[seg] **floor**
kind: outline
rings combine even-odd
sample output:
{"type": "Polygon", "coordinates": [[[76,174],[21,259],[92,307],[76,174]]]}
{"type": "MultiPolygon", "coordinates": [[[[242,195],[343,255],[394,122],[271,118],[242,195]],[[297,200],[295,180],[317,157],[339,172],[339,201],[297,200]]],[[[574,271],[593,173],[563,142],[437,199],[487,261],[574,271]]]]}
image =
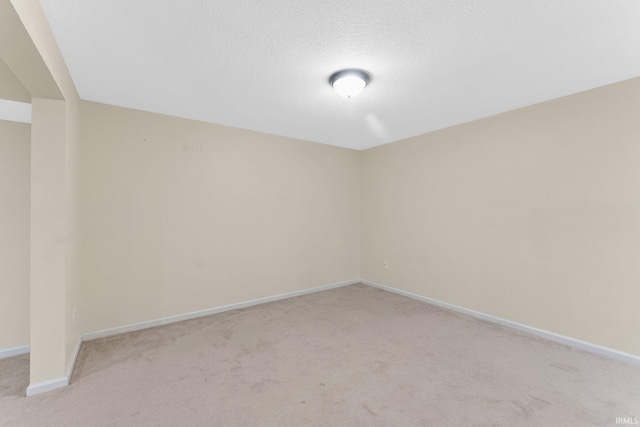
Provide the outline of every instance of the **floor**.
{"type": "Polygon", "coordinates": [[[232,426],[549,426],[616,425],[616,417],[640,417],[640,368],[580,351],[375,288],[358,284],[150,329],[84,342],[69,387],[27,398],[23,395],[28,382],[28,355],[0,360],[0,426],[107,426],[120,425],[153,426],[199,425],[232,426]]]}

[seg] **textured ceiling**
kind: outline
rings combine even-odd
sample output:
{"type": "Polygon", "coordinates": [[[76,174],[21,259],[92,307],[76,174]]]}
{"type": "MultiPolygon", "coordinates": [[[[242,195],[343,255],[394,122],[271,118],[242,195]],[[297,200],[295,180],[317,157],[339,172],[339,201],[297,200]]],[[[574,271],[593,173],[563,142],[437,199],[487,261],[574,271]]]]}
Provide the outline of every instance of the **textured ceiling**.
{"type": "Polygon", "coordinates": [[[622,80],[640,75],[640,0],[487,0],[483,1],[381,0],[218,0],[40,0],[82,99],[89,100],[358,149],[371,147],[622,80]],[[349,67],[365,69],[373,76],[370,84],[358,98],[344,99],[334,93],[327,80],[334,71],[349,67]]]}

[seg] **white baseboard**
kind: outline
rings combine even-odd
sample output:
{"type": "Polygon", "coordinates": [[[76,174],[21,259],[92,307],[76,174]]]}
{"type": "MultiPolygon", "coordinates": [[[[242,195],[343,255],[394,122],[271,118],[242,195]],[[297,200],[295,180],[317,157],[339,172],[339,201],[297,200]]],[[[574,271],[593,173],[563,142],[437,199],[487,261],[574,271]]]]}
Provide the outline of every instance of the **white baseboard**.
{"type": "Polygon", "coordinates": [[[361,280],[356,279],[347,281],[281,294],[212,308],[181,314],[166,317],[102,330],[97,331],[84,334],[82,340],[87,341],[119,334],[123,333],[136,331],[177,322],[201,317],[228,311],[257,305],[308,294],[359,283],[361,280]]]}
{"type": "Polygon", "coordinates": [[[31,396],[64,387],[68,385],[80,350],[82,343],[82,337],[80,337],[77,343],[64,377],[54,379],[30,384],[29,385],[26,390],[26,396],[31,396]]]}
{"type": "Polygon", "coordinates": [[[82,335],[78,340],[66,372],[66,378],[68,379],[67,384],[71,378],[71,376],[77,360],[82,344],[83,340],[82,335]]]}
{"type": "Polygon", "coordinates": [[[612,359],[619,360],[633,365],[640,366],[640,356],[635,355],[623,352],[606,347],[576,339],[533,327],[473,310],[451,304],[420,295],[377,283],[369,280],[361,279],[360,282],[368,285],[394,293],[471,316],[480,319],[543,338],[552,341],[589,352],[594,354],[612,359]]]}
{"type": "Polygon", "coordinates": [[[34,383],[29,384],[26,390],[26,395],[27,397],[61,388],[67,386],[69,381],[68,377],[60,377],[60,378],[34,383]]]}
{"type": "Polygon", "coordinates": [[[0,359],[16,356],[28,353],[30,352],[30,348],[29,344],[24,346],[20,346],[11,348],[4,349],[0,349],[0,359]]]}

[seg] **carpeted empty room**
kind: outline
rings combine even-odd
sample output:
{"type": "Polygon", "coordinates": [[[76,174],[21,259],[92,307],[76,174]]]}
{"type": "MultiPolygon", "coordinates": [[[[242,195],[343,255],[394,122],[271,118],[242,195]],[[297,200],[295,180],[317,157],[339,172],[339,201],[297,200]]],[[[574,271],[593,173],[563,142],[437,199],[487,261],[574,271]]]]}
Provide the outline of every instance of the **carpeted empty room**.
{"type": "Polygon", "coordinates": [[[640,0],[441,1],[435,0],[240,0],[0,0],[0,426],[513,426],[640,425],[640,25],[640,0]]]}
{"type": "Polygon", "coordinates": [[[26,356],[1,361],[3,369],[10,364],[14,376],[2,379],[0,406],[4,425],[217,425],[290,426],[299,425],[347,426],[510,425],[604,425],[615,422],[615,416],[640,412],[640,368],[601,357],[362,284],[357,284],[144,330],[84,342],[69,387],[26,399],[22,396],[28,381],[26,356]]]}

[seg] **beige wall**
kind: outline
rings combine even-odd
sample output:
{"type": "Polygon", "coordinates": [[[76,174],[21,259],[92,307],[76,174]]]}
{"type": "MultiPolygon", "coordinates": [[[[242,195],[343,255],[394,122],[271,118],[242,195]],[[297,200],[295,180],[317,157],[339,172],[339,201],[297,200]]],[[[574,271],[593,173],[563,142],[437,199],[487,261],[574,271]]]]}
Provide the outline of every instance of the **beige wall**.
{"type": "Polygon", "coordinates": [[[359,152],[232,128],[93,103],[82,102],[82,124],[83,276],[83,312],[85,331],[88,332],[359,278],[359,152]]]}
{"type": "Polygon", "coordinates": [[[29,103],[31,102],[31,95],[27,89],[26,89],[0,57],[0,99],[29,103]]]}
{"type": "Polygon", "coordinates": [[[65,297],[65,319],[66,323],[65,334],[65,364],[68,370],[73,362],[74,352],[81,338],[82,331],[81,304],[82,285],[81,280],[81,228],[80,211],[81,207],[80,190],[81,186],[80,167],[80,104],[79,99],[73,97],[66,101],[66,140],[65,165],[66,189],[65,193],[66,227],[66,247],[65,274],[67,283],[65,297]]]}
{"type": "Polygon", "coordinates": [[[608,86],[362,152],[362,272],[365,279],[640,356],[640,306],[640,119],[640,78],[608,86]],[[382,269],[383,261],[389,262],[389,270],[382,269]]]}
{"type": "Polygon", "coordinates": [[[67,308],[66,302],[67,284],[66,270],[67,254],[67,221],[65,201],[66,186],[65,160],[66,154],[65,101],[33,98],[32,102],[31,149],[31,177],[30,290],[31,309],[30,338],[31,342],[30,377],[32,384],[63,377],[67,368],[65,351],[66,329],[65,319],[67,308]]]}
{"type": "Polygon", "coordinates": [[[0,121],[0,323],[0,350],[29,344],[29,266],[30,194],[30,124],[0,121]]]}

